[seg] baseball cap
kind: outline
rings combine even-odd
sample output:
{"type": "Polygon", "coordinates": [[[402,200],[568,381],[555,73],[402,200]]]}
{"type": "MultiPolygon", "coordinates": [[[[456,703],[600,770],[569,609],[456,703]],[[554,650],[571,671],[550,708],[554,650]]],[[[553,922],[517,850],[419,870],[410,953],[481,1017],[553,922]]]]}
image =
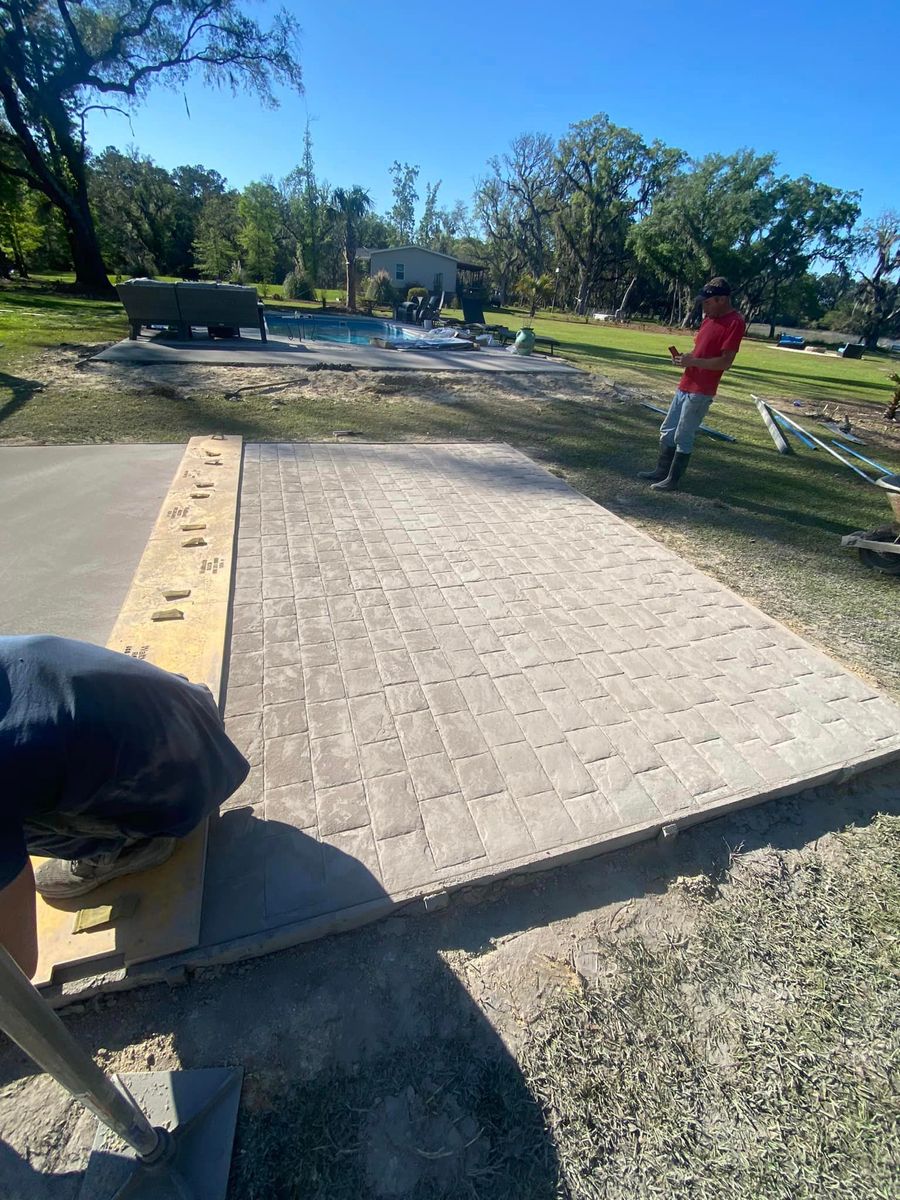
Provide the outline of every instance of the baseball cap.
{"type": "Polygon", "coordinates": [[[731,287],[727,280],[723,277],[714,277],[705,284],[696,297],[697,301],[716,296],[731,296],[731,287]]]}

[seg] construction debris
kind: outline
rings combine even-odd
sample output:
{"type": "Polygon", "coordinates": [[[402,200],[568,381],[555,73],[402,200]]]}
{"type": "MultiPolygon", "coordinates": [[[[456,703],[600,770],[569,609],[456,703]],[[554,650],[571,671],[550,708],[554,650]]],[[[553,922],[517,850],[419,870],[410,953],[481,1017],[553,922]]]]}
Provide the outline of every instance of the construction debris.
{"type": "Polygon", "coordinates": [[[779,453],[783,455],[792,455],[794,451],[779,427],[773,414],[766,403],[755,395],[751,394],[762,419],[779,453]]]}
{"type": "Polygon", "coordinates": [[[856,466],[831,446],[800,426],[792,418],[772,408],[771,412],[794,429],[802,433],[819,447],[824,450],[871,484],[875,482],[867,473],[856,466]]]}

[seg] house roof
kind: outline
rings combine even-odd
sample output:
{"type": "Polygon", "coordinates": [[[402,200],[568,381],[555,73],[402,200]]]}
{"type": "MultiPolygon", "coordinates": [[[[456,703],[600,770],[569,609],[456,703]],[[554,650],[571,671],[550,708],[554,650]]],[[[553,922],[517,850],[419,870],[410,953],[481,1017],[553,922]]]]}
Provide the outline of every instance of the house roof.
{"type": "Polygon", "coordinates": [[[413,250],[428,254],[455,262],[457,261],[454,256],[431,250],[427,248],[415,245],[404,245],[404,246],[384,248],[377,250],[369,250],[368,254],[370,258],[373,254],[396,253],[407,250],[413,250]]]}

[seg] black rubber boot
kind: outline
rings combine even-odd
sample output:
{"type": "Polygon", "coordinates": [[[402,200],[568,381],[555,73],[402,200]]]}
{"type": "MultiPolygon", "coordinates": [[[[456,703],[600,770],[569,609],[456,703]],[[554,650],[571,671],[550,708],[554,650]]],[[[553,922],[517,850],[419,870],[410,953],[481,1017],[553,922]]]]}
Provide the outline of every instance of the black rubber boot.
{"type": "Polygon", "coordinates": [[[652,470],[639,472],[637,478],[653,481],[661,481],[667,478],[676,452],[675,448],[661,441],[659,451],[659,456],[656,468],[652,470]]]}
{"type": "Polygon", "coordinates": [[[684,474],[690,460],[691,454],[675,452],[669,473],[666,478],[651,485],[653,490],[664,491],[677,490],[681,479],[684,474]]]}

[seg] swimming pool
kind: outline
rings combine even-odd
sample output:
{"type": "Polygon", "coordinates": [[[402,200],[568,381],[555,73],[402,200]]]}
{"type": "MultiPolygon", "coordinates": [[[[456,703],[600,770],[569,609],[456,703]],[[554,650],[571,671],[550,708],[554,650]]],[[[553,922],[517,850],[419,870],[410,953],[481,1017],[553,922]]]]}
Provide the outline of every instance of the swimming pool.
{"type": "Polygon", "coordinates": [[[271,335],[292,340],[317,341],[360,346],[374,345],[388,348],[412,350],[419,349],[462,349],[469,343],[441,331],[426,331],[421,328],[373,318],[308,315],[304,313],[267,309],[265,315],[267,329],[271,335]]]}

